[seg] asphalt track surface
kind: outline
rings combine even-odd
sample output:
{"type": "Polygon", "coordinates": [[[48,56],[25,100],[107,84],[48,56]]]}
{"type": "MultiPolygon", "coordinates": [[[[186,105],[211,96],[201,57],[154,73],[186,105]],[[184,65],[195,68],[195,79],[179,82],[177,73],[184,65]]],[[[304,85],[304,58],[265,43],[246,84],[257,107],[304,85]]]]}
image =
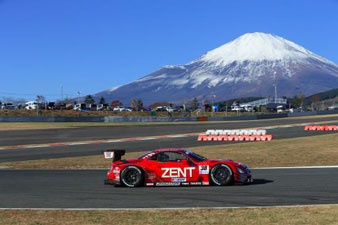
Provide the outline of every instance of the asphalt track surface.
{"type": "Polygon", "coordinates": [[[0,170],[0,208],[165,208],[188,207],[231,207],[260,206],[312,204],[333,204],[338,202],[338,168],[325,168],[320,169],[275,169],[253,170],[254,180],[253,185],[238,185],[221,187],[213,186],[173,187],[146,187],[134,188],[114,187],[110,185],[102,185],[107,171],[99,170],[54,170],[32,171],[0,170]]]}
{"type": "MultiPolygon", "coordinates": [[[[338,168],[314,168],[310,169],[275,169],[253,170],[254,181],[253,185],[237,185],[225,187],[208,186],[198,187],[157,187],[127,188],[116,188],[110,185],[103,185],[103,181],[106,177],[106,170],[0,170],[0,208],[165,208],[188,207],[231,207],[254,206],[333,204],[338,203],[338,168]]],[[[207,124],[167,125],[104,127],[90,127],[67,129],[16,131],[0,131],[0,146],[11,145],[92,140],[144,136],[204,132],[208,129],[234,129],[304,123],[338,120],[338,116],[325,118],[269,120],[207,124]]],[[[9,150],[0,150],[0,162],[88,155],[100,154],[100,149],[115,148],[124,148],[128,151],[142,151],[168,147],[187,147],[233,143],[237,142],[198,142],[196,137],[185,137],[143,141],[133,141],[117,143],[95,144],[9,150]]],[[[305,131],[303,126],[286,128],[276,128],[267,131],[277,139],[327,134],[334,131],[305,131]]]]}
{"type": "MultiPolygon", "coordinates": [[[[205,123],[179,124],[159,125],[155,123],[151,125],[115,126],[82,127],[76,128],[56,129],[34,130],[2,131],[0,131],[0,145],[2,146],[44,143],[65,142],[89,140],[107,139],[116,138],[124,138],[144,136],[175,134],[204,132],[208,129],[238,129],[268,126],[272,126],[289,124],[306,123],[310,124],[314,122],[338,120],[338,115],[333,117],[315,118],[291,118],[245,121],[222,123],[205,123]]],[[[0,124],[0,125],[4,125],[5,123],[0,124]]]]}
{"type": "MultiPolygon", "coordinates": [[[[118,138],[161,135],[200,132],[204,132],[208,129],[238,129],[282,125],[304,123],[310,123],[324,121],[331,121],[338,120],[338,116],[333,117],[304,119],[289,119],[249,121],[241,122],[217,123],[184,124],[166,125],[126,126],[92,127],[71,128],[67,129],[35,130],[11,131],[0,131],[0,146],[26,144],[35,144],[59,142],[64,142],[118,138]]],[[[134,141],[110,143],[62,146],[39,148],[0,150],[0,162],[20,161],[29,160],[81,156],[98,155],[104,149],[125,149],[130,152],[141,151],[148,151],[160,148],[172,148],[170,147],[186,148],[198,146],[204,146],[235,143],[237,142],[198,142],[196,137],[185,137],[181,138],[173,138],[154,140],[134,141]]],[[[297,127],[268,129],[268,133],[274,135],[274,139],[280,139],[328,134],[336,131],[304,131],[304,125],[297,127]]],[[[333,125],[338,123],[331,123],[333,125]]]]}

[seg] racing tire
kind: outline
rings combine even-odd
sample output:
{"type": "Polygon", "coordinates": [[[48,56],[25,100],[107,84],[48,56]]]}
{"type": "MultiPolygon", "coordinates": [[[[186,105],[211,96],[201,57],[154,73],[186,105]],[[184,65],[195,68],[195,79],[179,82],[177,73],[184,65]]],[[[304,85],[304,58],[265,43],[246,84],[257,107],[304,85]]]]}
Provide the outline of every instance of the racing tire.
{"type": "Polygon", "coordinates": [[[144,177],[143,173],[140,168],[139,168],[135,166],[129,166],[122,170],[121,175],[121,184],[128,187],[137,187],[142,186],[144,181],[144,177]]]}
{"type": "Polygon", "coordinates": [[[211,169],[210,174],[210,180],[212,185],[221,186],[229,186],[233,184],[234,183],[233,172],[229,166],[225,164],[217,164],[211,169]]]}

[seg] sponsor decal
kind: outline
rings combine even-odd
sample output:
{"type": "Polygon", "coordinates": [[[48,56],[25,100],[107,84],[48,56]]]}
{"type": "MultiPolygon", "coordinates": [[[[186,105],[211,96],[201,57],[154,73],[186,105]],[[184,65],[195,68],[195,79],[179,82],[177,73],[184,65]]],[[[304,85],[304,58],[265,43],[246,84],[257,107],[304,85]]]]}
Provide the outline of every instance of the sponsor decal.
{"type": "Polygon", "coordinates": [[[172,178],[172,182],[185,182],[186,180],[186,178],[172,178]]]}
{"type": "Polygon", "coordinates": [[[157,153],[152,153],[154,152],[150,153],[144,156],[142,159],[146,159],[151,157],[152,156],[156,154],[157,153]]]}
{"type": "MultiPolygon", "coordinates": [[[[183,183],[177,182],[157,182],[156,181],[155,186],[194,186],[209,185],[209,182],[181,182],[183,183]]],[[[151,186],[153,186],[152,184],[151,186]]]]}
{"type": "Polygon", "coordinates": [[[146,183],[146,186],[154,186],[154,183],[146,183]]]}
{"type": "Polygon", "coordinates": [[[180,186],[180,183],[176,182],[158,182],[157,181],[156,186],[180,186]]]}
{"type": "Polygon", "coordinates": [[[110,159],[114,158],[114,151],[104,151],[104,155],[105,159],[110,159]]]}
{"type": "Polygon", "coordinates": [[[199,168],[199,174],[209,174],[209,166],[207,165],[200,165],[199,168]]]}
{"type": "Polygon", "coordinates": [[[192,177],[192,171],[196,168],[194,167],[184,167],[182,171],[182,168],[161,168],[161,170],[163,170],[162,178],[173,178],[188,177],[192,177]]]}
{"type": "Polygon", "coordinates": [[[190,185],[194,186],[197,185],[195,186],[199,185],[202,185],[202,182],[190,182],[190,185]]]}

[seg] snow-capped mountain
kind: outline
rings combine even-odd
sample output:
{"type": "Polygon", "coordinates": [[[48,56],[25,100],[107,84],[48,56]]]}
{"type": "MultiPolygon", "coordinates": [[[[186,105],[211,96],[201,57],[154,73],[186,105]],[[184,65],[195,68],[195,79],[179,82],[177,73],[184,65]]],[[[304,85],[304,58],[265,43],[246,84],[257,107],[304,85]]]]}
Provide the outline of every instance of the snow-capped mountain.
{"type": "Polygon", "coordinates": [[[216,96],[216,101],[241,97],[255,96],[262,97],[274,95],[274,84],[278,84],[278,96],[290,96],[301,93],[308,95],[318,92],[338,87],[338,65],[290,41],[275,35],[256,32],[258,33],[247,33],[228,43],[208,52],[197,59],[184,65],[165,66],[158,70],[146,76],[128,84],[106,90],[95,95],[97,97],[103,96],[108,100],[119,100],[128,104],[132,98],[142,99],[146,104],[161,101],[168,101],[176,103],[186,102],[194,98],[203,99],[210,99],[212,95],[216,96]]]}

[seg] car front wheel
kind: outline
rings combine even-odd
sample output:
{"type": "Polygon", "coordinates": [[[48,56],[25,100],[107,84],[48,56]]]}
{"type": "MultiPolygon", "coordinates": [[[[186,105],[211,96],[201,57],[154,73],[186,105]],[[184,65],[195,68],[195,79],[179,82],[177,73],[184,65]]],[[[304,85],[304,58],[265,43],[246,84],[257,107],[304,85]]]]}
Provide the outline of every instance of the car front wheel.
{"type": "Polygon", "coordinates": [[[121,183],[128,187],[138,187],[142,185],[143,183],[143,174],[141,170],[138,167],[134,166],[127,166],[121,173],[121,183]]]}
{"type": "Polygon", "coordinates": [[[232,185],[234,181],[233,177],[233,173],[231,169],[228,165],[224,164],[219,164],[217,165],[216,165],[211,169],[210,176],[211,183],[214,185],[221,186],[225,186],[232,185]]]}

